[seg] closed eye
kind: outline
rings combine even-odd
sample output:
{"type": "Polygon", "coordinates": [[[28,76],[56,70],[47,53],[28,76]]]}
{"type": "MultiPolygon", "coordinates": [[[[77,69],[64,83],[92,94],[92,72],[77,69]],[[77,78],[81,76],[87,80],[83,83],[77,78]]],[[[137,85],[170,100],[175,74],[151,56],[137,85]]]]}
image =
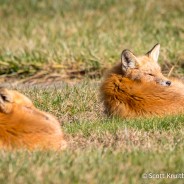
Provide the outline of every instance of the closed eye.
{"type": "Polygon", "coordinates": [[[149,73],[147,74],[150,76],[155,76],[153,74],[149,73]]]}

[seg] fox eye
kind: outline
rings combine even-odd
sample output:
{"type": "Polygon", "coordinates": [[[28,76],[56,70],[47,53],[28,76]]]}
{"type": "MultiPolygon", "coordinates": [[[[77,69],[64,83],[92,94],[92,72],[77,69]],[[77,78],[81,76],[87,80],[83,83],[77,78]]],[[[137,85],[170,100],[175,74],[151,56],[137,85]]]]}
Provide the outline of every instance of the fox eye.
{"type": "Polygon", "coordinates": [[[149,73],[147,73],[149,74],[147,75],[154,76],[153,74],[149,73]]]}

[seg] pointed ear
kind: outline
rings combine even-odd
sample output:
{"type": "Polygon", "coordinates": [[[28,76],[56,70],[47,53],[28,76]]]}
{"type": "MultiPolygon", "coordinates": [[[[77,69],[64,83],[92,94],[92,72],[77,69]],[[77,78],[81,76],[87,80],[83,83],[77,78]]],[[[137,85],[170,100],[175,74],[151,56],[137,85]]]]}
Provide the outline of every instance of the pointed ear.
{"type": "Polygon", "coordinates": [[[9,103],[13,102],[12,96],[8,93],[8,90],[4,88],[0,88],[0,112],[7,114],[11,112],[12,108],[11,109],[12,105],[9,103]]]}
{"type": "Polygon", "coordinates": [[[125,71],[129,68],[137,68],[138,66],[138,62],[136,57],[132,52],[128,50],[124,50],[124,52],[123,50],[121,56],[122,70],[125,71]]]}
{"type": "Polygon", "coordinates": [[[158,62],[159,53],[160,49],[160,44],[157,44],[147,53],[148,57],[149,57],[155,61],[156,62],[158,62]]]}

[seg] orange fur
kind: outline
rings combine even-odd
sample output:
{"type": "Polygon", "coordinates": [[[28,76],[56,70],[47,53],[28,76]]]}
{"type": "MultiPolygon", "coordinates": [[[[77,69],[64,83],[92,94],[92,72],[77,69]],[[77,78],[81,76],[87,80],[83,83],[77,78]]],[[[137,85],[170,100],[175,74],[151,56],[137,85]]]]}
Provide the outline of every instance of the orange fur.
{"type": "MultiPolygon", "coordinates": [[[[150,56],[149,53],[142,57],[136,57],[129,51],[125,50],[131,55],[122,56],[124,60],[119,64],[111,69],[107,74],[103,82],[100,90],[103,103],[105,107],[105,112],[110,115],[116,115],[125,118],[145,117],[156,116],[164,116],[171,115],[180,114],[184,113],[184,85],[181,81],[177,80],[169,80],[162,75],[160,68],[156,61],[154,61],[154,56],[150,56]]],[[[122,55],[128,53],[124,53],[123,51],[122,55]]],[[[148,53],[152,52],[152,50],[149,52],[148,53]]]]}
{"type": "Polygon", "coordinates": [[[66,143],[63,137],[63,134],[61,130],[60,125],[56,118],[49,114],[45,112],[39,110],[32,104],[31,100],[22,94],[16,91],[4,89],[5,88],[0,88],[0,147],[4,149],[11,149],[18,148],[23,149],[25,148],[31,150],[38,149],[60,150],[66,147],[66,143]]]}

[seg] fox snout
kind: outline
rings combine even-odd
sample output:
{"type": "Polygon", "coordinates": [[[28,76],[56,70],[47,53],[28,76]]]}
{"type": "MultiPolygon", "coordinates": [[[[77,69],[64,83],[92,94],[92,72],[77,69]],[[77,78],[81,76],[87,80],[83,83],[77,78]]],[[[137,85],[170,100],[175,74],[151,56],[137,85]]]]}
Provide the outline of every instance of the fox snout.
{"type": "Polygon", "coordinates": [[[171,85],[171,81],[167,80],[160,80],[156,83],[158,83],[163,86],[170,86],[171,85]]]}
{"type": "Polygon", "coordinates": [[[171,85],[171,81],[166,81],[166,85],[169,86],[171,85]]]}

